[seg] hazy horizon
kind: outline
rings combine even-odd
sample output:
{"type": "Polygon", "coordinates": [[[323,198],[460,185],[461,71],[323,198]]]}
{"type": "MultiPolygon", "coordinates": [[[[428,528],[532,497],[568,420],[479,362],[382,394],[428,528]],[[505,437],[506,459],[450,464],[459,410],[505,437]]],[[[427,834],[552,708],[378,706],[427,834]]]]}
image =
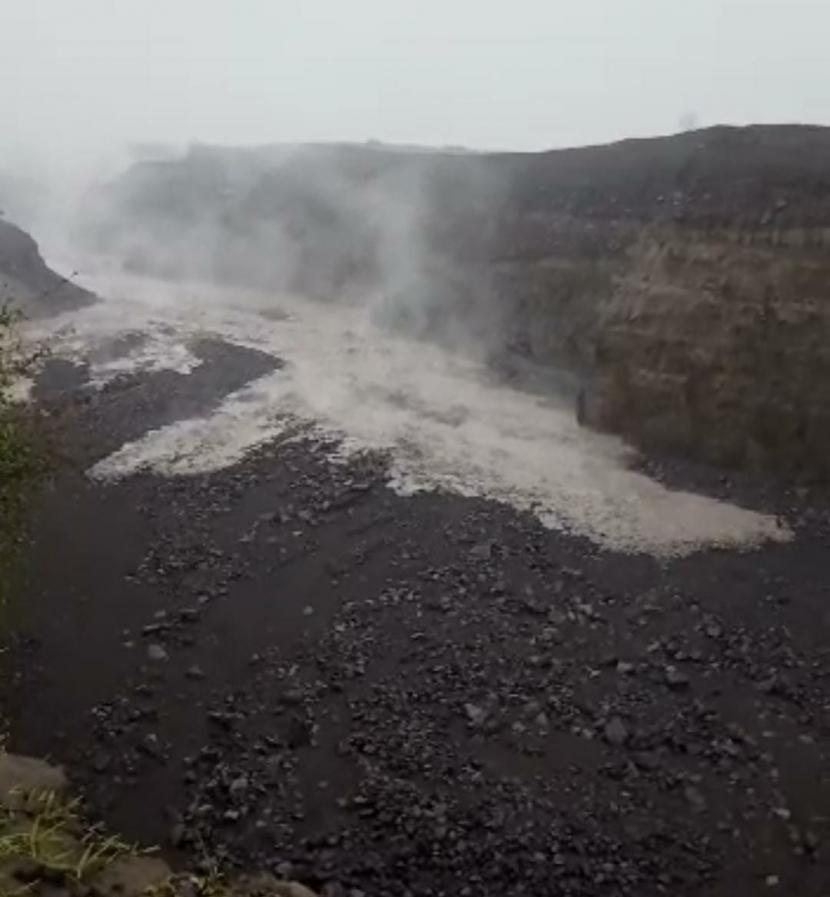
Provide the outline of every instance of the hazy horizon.
{"type": "Polygon", "coordinates": [[[814,0],[783,3],[760,0],[704,0],[683,7],[651,0],[584,0],[579,4],[525,0],[489,7],[471,0],[413,5],[365,0],[344,4],[317,2],[295,5],[254,0],[205,4],[190,0],[174,0],[162,6],[79,0],[70,6],[54,0],[7,0],[0,15],[0,106],[5,111],[1,158],[92,156],[135,142],[246,144],[318,141],[381,142],[480,149],[538,150],[668,133],[693,126],[766,122],[830,124],[830,58],[822,47],[830,22],[830,10],[814,0]]]}

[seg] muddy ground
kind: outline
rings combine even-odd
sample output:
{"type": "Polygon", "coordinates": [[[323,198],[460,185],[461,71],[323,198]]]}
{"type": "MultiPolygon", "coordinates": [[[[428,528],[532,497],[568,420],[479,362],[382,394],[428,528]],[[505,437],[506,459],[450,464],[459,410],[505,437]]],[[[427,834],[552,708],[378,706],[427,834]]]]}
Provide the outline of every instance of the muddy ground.
{"type": "Polygon", "coordinates": [[[830,580],[828,576],[829,504],[817,495],[721,481],[717,472],[661,468],[670,480],[704,485],[782,514],[796,530],[796,540],[744,552],[708,550],[677,560],[611,553],[499,504],[447,495],[397,496],[385,486],[386,458],[374,454],[333,465],[323,445],[298,433],[260,448],[233,468],[174,480],[142,475],[104,486],[85,477],[89,465],[149,428],[209,409],[228,391],[275,365],[272,357],[212,341],[196,347],[204,363],[189,376],[168,372],[118,378],[98,392],[84,391],[85,369],[55,362],[41,375],[38,393],[57,456],[53,473],[37,497],[31,523],[31,544],[13,618],[15,635],[6,663],[5,701],[15,750],[62,761],[102,818],[129,837],[162,845],[173,861],[217,859],[300,879],[330,895],[694,895],[748,897],[763,893],[823,897],[830,891],[830,580]]]}

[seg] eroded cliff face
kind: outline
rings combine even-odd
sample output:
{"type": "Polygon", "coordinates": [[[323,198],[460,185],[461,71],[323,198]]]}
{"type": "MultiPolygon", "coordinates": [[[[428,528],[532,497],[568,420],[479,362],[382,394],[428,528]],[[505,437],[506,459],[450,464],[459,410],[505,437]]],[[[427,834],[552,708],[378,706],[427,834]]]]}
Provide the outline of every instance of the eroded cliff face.
{"type": "Polygon", "coordinates": [[[591,384],[586,410],[587,421],[622,434],[642,445],[676,452],[721,464],[810,477],[830,475],[830,316],[828,234],[823,229],[763,229],[702,232],[673,226],[646,233],[630,251],[630,263],[600,311],[595,337],[591,384]]]}
{"type": "Polygon", "coordinates": [[[717,128],[674,137],[539,154],[476,155],[400,152],[372,147],[310,147],[241,151],[197,149],[181,160],[143,165],[111,188],[107,201],[111,212],[97,220],[97,236],[132,265],[177,277],[195,273],[232,282],[289,288],[327,299],[372,295],[379,313],[391,324],[437,338],[482,343],[494,359],[528,361],[569,371],[585,385],[579,405],[587,423],[621,433],[637,444],[725,464],[824,478],[830,471],[830,425],[826,411],[830,336],[830,129],[806,127],[717,128]]]}

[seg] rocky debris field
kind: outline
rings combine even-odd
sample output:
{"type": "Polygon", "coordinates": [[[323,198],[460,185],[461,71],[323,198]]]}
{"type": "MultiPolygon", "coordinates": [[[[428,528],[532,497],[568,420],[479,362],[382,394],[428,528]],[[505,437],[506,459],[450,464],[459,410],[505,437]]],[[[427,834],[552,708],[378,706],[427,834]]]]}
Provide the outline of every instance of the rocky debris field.
{"type": "MultiPolygon", "coordinates": [[[[327,897],[565,895],[826,896],[830,882],[830,662],[827,564],[828,504],[815,492],[771,497],[745,482],[740,498],[778,512],[795,530],[795,540],[745,552],[705,551],[677,561],[608,552],[496,503],[440,494],[400,497],[386,487],[387,459],[373,453],[335,464],[326,443],[293,432],[212,474],[166,479],[143,474],[107,486],[88,480],[83,471],[134,434],[136,419],[147,429],[169,419],[173,402],[192,408],[211,399],[203,380],[168,372],[118,378],[96,393],[81,390],[85,371],[64,364],[46,370],[38,393],[61,450],[55,474],[41,492],[32,522],[32,544],[6,662],[5,703],[13,749],[64,763],[96,814],[129,839],[160,845],[171,866],[262,870],[300,882],[327,897]]],[[[699,482],[727,492],[732,486],[704,473],[699,482]]],[[[669,481],[692,476],[672,466],[661,471],[669,481]]],[[[213,362],[226,365],[231,348],[214,349],[213,362]]],[[[261,365],[254,352],[234,363],[261,365]]]]}

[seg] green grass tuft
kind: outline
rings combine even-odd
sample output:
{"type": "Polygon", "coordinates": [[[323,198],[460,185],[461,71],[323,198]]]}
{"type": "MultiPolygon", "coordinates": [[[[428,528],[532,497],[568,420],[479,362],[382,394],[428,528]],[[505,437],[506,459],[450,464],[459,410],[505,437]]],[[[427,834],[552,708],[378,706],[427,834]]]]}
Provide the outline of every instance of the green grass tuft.
{"type": "MultiPolygon", "coordinates": [[[[33,881],[62,881],[70,887],[83,885],[112,863],[124,857],[138,855],[139,849],[118,837],[105,834],[99,827],[85,825],[79,811],[78,801],[67,801],[51,792],[29,797],[22,809],[0,809],[0,879],[4,870],[12,873],[22,868],[30,871],[33,881]]],[[[22,884],[17,890],[24,895],[27,884],[22,884]]],[[[0,880],[0,891],[5,892],[0,880]]]]}

